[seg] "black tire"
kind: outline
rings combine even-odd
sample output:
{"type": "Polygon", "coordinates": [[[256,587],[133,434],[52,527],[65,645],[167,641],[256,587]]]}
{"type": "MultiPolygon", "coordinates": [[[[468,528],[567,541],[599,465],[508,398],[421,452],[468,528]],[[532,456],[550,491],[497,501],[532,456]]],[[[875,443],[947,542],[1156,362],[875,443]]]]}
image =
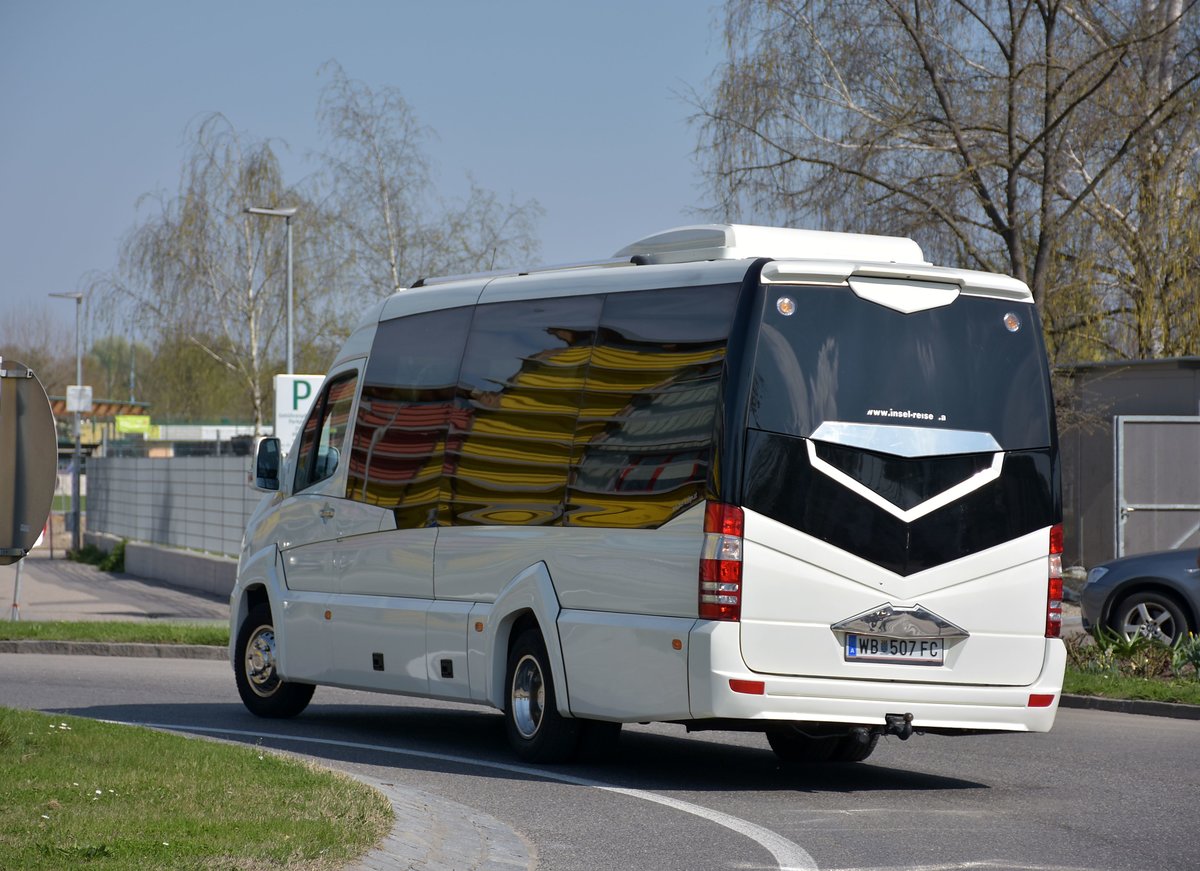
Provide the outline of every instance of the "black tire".
{"type": "Polygon", "coordinates": [[[879,734],[856,730],[841,738],[837,739],[837,744],[831,756],[830,761],[853,763],[864,761],[874,752],[879,740],[879,734]]]}
{"type": "Polygon", "coordinates": [[[253,607],[239,629],[235,651],[234,671],[238,692],[246,708],[259,717],[270,718],[288,718],[296,716],[304,710],[312,698],[315,685],[282,681],[277,671],[273,622],[268,605],[261,604],[253,607]]]}
{"type": "Polygon", "coordinates": [[[527,629],[517,636],[510,647],[506,672],[505,726],[509,742],[516,754],[525,761],[546,764],[566,762],[575,757],[580,745],[580,721],[564,717],[558,712],[549,661],[541,634],[537,629],[527,629]]]}
{"type": "Polygon", "coordinates": [[[796,724],[785,723],[769,727],[766,732],[767,740],[780,762],[789,766],[814,764],[829,761],[837,749],[842,736],[816,736],[802,732],[796,724]]]}
{"type": "Polygon", "coordinates": [[[1186,636],[1190,628],[1187,618],[1179,604],[1171,597],[1152,591],[1134,592],[1120,601],[1109,616],[1109,627],[1127,639],[1140,635],[1171,645],[1178,638],[1186,636]]]}

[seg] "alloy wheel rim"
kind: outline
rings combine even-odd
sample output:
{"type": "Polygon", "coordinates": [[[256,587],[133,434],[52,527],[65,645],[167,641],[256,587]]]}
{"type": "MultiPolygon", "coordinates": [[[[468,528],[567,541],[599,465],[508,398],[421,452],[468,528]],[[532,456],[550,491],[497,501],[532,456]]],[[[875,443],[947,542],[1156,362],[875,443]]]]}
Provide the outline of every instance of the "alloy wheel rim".
{"type": "Polygon", "coordinates": [[[245,660],[245,672],[249,686],[260,697],[269,697],[276,691],[280,682],[277,672],[274,630],[272,626],[260,626],[253,633],[247,644],[245,660]]]}
{"type": "Polygon", "coordinates": [[[517,664],[514,673],[511,691],[512,720],[519,734],[526,739],[532,739],[537,733],[543,717],[545,699],[545,687],[541,668],[535,657],[526,654],[517,664]]]}
{"type": "Polygon", "coordinates": [[[1130,638],[1140,636],[1168,643],[1172,643],[1175,633],[1174,621],[1170,612],[1165,608],[1156,604],[1143,602],[1138,604],[1126,614],[1123,624],[1124,633],[1130,638]]]}

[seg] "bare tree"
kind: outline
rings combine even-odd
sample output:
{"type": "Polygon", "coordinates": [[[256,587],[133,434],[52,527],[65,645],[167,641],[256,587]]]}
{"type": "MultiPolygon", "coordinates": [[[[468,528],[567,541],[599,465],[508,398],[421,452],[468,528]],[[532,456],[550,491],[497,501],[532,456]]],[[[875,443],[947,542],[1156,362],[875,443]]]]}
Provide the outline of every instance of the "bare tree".
{"type": "MultiPolygon", "coordinates": [[[[1097,185],[1081,206],[1095,232],[1094,249],[1108,255],[1096,258],[1100,266],[1093,276],[1102,311],[1112,316],[1092,330],[1095,344],[1108,356],[1170,356],[1200,353],[1200,283],[1197,279],[1200,256],[1200,167],[1200,105],[1194,85],[1196,44],[1195,21],[1184,17],[1193,5],[1182,0],[1141,0],[1139,14],[1150,37],[1139,43],[1108,107],[1123,107],[1132,118],[1149,119],[1158,112],[1162,123],[1147,125],[1147,134],[1129,147],[1130,158],[1122,172],[1114,172],[1097,185]],[[1176,98],[1180,77],[1190,75],[1183,96],[1176,98]],[[1189,46],[1181,62],[1181,48],[1189,46]]],[[[1112,138],[1112,122],[1108,119],[1093,133],[1097,139],[1112,138]]],[[[1116,35],[1095,30],[1096,42],[1114,42],[1116,35]]],[[[1085,173],[1088,169],[1075,159],[1074,168],[1085,173]]]]}
{"type": "MultiPolygon", "coordinates": [[[[1127,0],[1083,4],[1056,0],[727,0],[725,26],[728,56],[711,97],[701,104],[702,154],[721,212],[789,223],[812,222],[845,229],[912,234],[931,252],[964,265],[1014,274],[1028,283],[1045,315],[1052,347],[1067,353],[1107,354],[1128,343],[1120,327],[1152,309],[1178,309],[1190,298],[1177,249],[1189,212],[1179,204],[1195,198],[1200,51],[1195,0],[1127,0]]],[[[1159,319],[1148,333],[1168,337],[1159,319]]]]}
{"type": "Polygon", "coordinates": [[[212,415],[218,406],[234,416],[251,415],[257,428],[263,424],[272,377],[283,355],[284,232],[281,222],[243,213],[246,206],[298,207],[298,220],[293,221],[297,357],[301,371],[325,371],[336,347],[356,322],[361,304],[397,290],[426,274],[486,269],[513,262],[526,264],[537,252],[534,224],[541,211],[535,203],[502,198],[471,181],[468,195],[457,204],[437,197],[424,147],[428,136],[395,88],[374,91],[331,64],[331,79],[320,101],[318,117],[330,143],[319,172],[304,190],[286,185],[272,141],[247,138],[219,113],[202,118],[187,131],[188,150],[177,192],[144,197],[140,205],[149,212],[124,240],[118,270],[92,282],[97,294],[111,303],[104,319],[110,335],[140,336],[155,352],[144,382],[156,414],[183,420],[212,415]]]}
{"type": "MultiPolygon", "coordinates": [[[[133,230],[124,243],[118,272],[110,278],[109,288],[126,305],[161,349],[176,348],[181,337],[206,355],[239,384],[258,429],[263,424],[271,375],[277,370],[284,323],[283,234],[278,223],[243,213],[248,205],[275,207],[302,205],[299,194],[285,188],[276,156],[269,141],[246,141],[222,115],[210,115],[194,127],[178,193],[154,198],[155,211],[133,230]]],[[[307,297],[304,281],[296,281],[298,308],[303,311],[307,297]]],[[[295,223],[298,247],[303,248],[303,222],[295,223]]]]}
{"type": "Polygon", "coordinates": [[[48,305],[42,304],[7,311],[0,318],[0,357],[21,362],[32,369],[50,395],[65,396],[67,385],[75,383],[75,349],[73,329],[51,315],[48,305]]]}
{"type": "Polygon", "coordinates": [[[458,203],[437,197],[426,147],[433,133],[421,125],[398,89],[387,87],[374,90],[365,83],[348,78],[341,66],[332,62],[325,67],[330,79],[321,97],[317,116],[330,145],[322,156],[326,169],[322,181],[327,194],[321,199],[330,216],[329,225],[344,281],[368,296],[386,295],[430,274],[475,271],[510,265],[526,265],[538,252],[534,226],[542,211],[534,201],[504,200],[470,180],[468,196],[458,203]]]}

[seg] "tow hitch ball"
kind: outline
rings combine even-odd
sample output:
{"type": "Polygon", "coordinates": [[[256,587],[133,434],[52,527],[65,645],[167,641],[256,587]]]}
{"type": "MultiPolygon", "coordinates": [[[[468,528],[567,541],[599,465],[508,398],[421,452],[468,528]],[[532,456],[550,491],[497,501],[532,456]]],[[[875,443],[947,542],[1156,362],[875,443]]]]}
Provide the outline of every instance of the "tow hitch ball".
{"type": "Polygon", "coordinates": [[[903,714],[885,714],[885,724],[884,733],[897,736],[901,740],[907,740],[913,733],[912,721],[914,716],[910,713],[903,714]]]}

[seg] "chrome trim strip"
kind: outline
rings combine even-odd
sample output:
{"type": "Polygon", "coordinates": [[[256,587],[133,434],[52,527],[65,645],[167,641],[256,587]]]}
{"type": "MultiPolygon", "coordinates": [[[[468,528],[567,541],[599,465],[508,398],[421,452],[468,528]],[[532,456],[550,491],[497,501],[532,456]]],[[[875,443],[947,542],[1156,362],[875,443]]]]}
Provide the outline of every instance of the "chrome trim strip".
{"type": "Polygon", "coordinates": [[[998,479],[1002,470],[1004,455],[1001,451],[994,454],[991,466],[910,509],[902,509],[869,488],[818,457],[815,440],[809,439],[807,443],[809,460],[813,468],[905,523],[910,523],[939,509],[998,479]]]}
{"type": "Polygon", "coordinates": [[[881,606],[838,622],[830,627],[834,632],[844,632],[890,638],[965,638],[970,636],[967,631],[919,605],[909,606],[895,606],[889,602],[881,606]]]}
{"type": "Polygon", "coordinates": [[[1001,447],[992,435],[986,432],[892,425],[884,425],[831,421],[825,421],[812,433],[811,438],[818,441],[910,458],[977,453],[996,453],[1001,451],[1001,447]]]}

